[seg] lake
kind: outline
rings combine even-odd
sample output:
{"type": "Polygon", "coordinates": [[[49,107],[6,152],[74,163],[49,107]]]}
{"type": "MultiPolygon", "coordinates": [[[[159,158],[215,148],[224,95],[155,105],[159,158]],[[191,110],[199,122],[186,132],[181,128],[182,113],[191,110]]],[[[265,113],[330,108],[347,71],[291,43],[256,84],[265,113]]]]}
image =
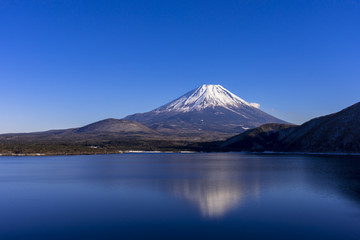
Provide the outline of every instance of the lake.
{"type": "Polygon", "coordinates": [[[17,239],[196,239],[360,239],[360,157],[328,156],[281,155],[230,153],[159,154],[131,153],[110,155],[27,157],[0,157],[0,240],[17,239]]]}

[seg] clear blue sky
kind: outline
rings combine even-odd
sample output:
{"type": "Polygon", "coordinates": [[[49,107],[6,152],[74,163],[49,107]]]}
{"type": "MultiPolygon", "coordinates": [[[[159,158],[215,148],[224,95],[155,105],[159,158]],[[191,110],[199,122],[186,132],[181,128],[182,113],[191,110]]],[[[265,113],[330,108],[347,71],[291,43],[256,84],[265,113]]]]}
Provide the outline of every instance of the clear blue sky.
{"type": "Polygon", "coordinates": [[[11,132],[23,132],[76,127],[109,117],[121,118],[133,113],[149,111],[203,84],[220,84],[246,101],[261,103],[261,109],[275,116],[294,123],[301,123],[315,117],[334,112],[360,101],[360,0],[282,0],[236,0],[202,1],[190,0],[97,1],[47,0],[0,0],[0,133],[11,132]]]}

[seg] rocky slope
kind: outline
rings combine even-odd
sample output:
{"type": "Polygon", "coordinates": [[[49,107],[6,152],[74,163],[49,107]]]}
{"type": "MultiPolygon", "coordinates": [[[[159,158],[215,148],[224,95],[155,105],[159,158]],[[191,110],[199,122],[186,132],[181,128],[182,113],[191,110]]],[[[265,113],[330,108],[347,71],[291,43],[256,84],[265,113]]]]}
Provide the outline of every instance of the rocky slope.
{"type": "Polygon", "coordinates": [[[293,152],[306,152],[329,153],[360,153],[360,103],[357,103],[339,112],[311,120],[299,126],[285,125],[265,125],[249,131],[229,139],[221,145],[222,149],[242,151],[270,151],[293,152]]]}

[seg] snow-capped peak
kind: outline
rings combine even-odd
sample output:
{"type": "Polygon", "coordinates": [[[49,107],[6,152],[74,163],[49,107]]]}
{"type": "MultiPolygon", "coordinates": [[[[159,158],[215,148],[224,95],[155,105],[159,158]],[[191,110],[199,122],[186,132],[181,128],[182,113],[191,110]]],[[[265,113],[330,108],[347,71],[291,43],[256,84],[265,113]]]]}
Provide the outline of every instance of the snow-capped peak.
{"type": "Polygon", "coordinates": [[[256,103],[249,103],[232,93],[220,85],[211,85],[205,84],[189,92],[177,99],[155,110],[155,111],[159,112],[170,111],[185,112],[192,111],[199,111],[206,108],[224,107],[230,110],[243,106],[254,108],[258,108],[261,106],[256,103]]]}

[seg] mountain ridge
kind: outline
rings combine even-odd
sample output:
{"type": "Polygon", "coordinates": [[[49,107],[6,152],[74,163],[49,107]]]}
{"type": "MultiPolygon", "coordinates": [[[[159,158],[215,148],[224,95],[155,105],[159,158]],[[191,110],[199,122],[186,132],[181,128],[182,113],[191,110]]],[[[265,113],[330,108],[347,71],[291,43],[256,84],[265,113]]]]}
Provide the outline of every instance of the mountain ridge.
{"type": "Polygon", "coordinates": [[[266,123],[287,123],[264,112],[259,109],[259,104],[253,103],[249,103],[219,85],[213,85],[205,84],[160,107],[145,113],[139,113],[127,116],[122,119],[137,121],[156,131],[176,134],[183,133],[183,134],[192,133],[201,134],[204,132],[226,133],[224,134],[232,135],[243,132],[248,129],[259,126],[266,123]]]}
{"type": "Polygon", "coordinates": [[[357,103],[338,112],[312,119],[305,123],[299,126],[288,126],[281,124],[277,126],[275,125],[271,127],[263,126],[253,129],[231,138],[224,142],[221,147],[228,150],[243,151],[253,151],[298,152],[327,152],[325,153],[337,152],[356,153],[360,152],[360,102],[357,103]]]}
{"type": "Polygon", "coordinates": [[[158,134],[153,130],[152,130],[145,126],[139,123],[134,121],[111,118],[109,118],[89,124],[83,127],[77,128],[72,132],[81,133],[89,133],[103,132],[122,133],[126,133],[130,132],[135,133],[147,133],[158,134]]]}

